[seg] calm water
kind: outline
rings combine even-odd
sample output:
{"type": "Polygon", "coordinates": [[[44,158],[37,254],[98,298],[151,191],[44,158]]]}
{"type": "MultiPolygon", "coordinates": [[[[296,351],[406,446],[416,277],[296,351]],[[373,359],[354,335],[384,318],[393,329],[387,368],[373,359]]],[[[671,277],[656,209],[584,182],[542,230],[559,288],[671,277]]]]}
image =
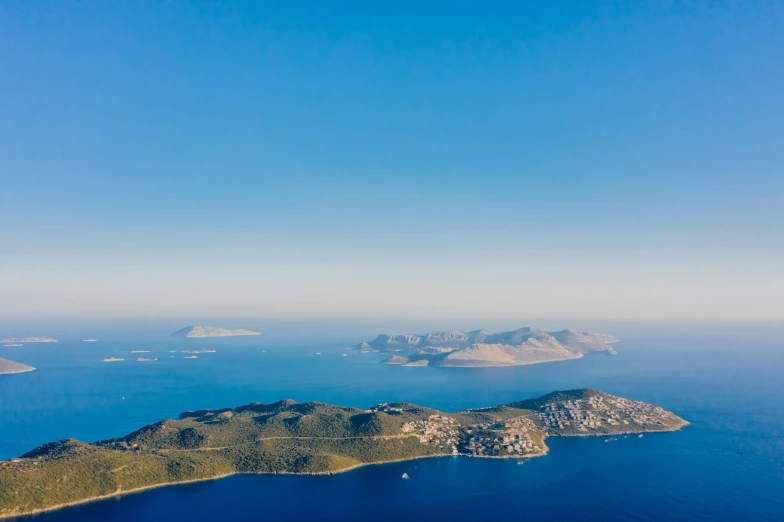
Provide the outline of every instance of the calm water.
{"type": "Polygon", "coordinates": [[[593,355],[580,360],[518,368],[478,369],[402,368],[379,365],[380,355],[344,354],[343,347],[369,336],[368,327],[329,329],[319,341],[305,325],[299,330],[289,325],[286,335],[269,334],[259,338],[172,340],[153,329],[104,333],[98,343],[81,343],[84,333],[61,336],[61,343],[0,349],[0,356],[38,367],[38,372],[0,377],[0,459],[12,458],[44,442],[69,437],[90,441],[122,435],[148,423],[194,408],[235,406],[255,401],[270,402],[284,398],[366,407],[385,401],[403,400],[447,410],[491,405],[562,389],[588,386],[662,406],[692,421],[692,426],[679,433],[622,438],[608,444],[601,439],[549,439],[550,455],[520,465],[507,461],[460,458],[434,459],[368,467],[334,477],[237,476],[217,481],[160,489],[32,518],[42,522],[125,520],[313,520],[398,520],[414,516],[472,520],[499,517],[557,520],[572,517],[595,520],[784,520],[784,329],[778,327],[681,325],[677,328],[627,325],[601,329],[623,336],[618,356],[593,355]],[[179,349],[206,348],[218,350],[194,360],[183,359],[179,349]],[[132,363],[138,356],[158,356],[158,363],[132,363]],[[103,364],[100,359],[111,356],[126,358],[124,363],[103,364]],[[131,354],[129,350],[150,350],[151,354],[131,354]]]}

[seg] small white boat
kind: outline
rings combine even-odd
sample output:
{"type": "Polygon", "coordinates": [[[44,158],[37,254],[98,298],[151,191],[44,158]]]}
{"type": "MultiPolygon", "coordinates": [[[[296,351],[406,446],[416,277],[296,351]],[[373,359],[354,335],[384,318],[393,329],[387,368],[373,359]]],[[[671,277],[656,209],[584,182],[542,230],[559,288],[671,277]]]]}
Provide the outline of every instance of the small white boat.
{"type": "Polygon", "coordinates": [[[321,356],[321,352],[316,352],[315,355],[319,356],[320,354],[321,356]]]}
{"type": "Polygon", "coordinates": [[[109,358],[104,358],[102,362],[107,363],[116,362],[120,362],[125,360],[123,358],[119,358],[111,357],[109,358]]]}
{"type": "Polygon", "coordinates": [[[408,481],[409,477],[407,473],[403,473],[401,478],[408,481]]]}
{"type": "Polygon", "coordinates": [[[342,354],[343,357],[347,357],[347,354],[343,353],[345,354],[342,354]]]}
{"type": "Polygon", "coordinates": [[[97,342],[97,340],[95,339],[84,339],[83,342],[97,342]]]}
{"type": "Polygon", "coordinates": [[[639,434],[638,437],[638,438],[642,438],[643,436],[643,434],[639,434]]]}

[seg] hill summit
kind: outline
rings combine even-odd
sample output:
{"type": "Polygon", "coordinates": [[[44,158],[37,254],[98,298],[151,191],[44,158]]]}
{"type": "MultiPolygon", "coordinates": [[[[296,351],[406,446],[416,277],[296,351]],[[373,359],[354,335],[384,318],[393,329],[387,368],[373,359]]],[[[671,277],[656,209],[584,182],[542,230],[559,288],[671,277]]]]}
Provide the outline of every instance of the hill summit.
{"type": "Polygon", "coordinates": [[[243,336],[258,335],[262,333],[253,331],[240,329],[234,330],[230,330],[218,327],[209,326],[189,325],[171,334],[173,336],[178,337],[195,338],[218,337],[243,336]]]}

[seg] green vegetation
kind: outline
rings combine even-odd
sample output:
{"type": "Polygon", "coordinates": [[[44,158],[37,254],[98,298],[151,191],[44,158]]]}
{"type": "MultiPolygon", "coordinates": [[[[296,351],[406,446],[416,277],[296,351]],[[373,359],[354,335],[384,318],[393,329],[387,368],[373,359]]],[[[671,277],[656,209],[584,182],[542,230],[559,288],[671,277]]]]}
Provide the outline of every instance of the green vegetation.
{"type": "Polygon", "coordinates": [[[232,409],[188,411],[178,418],[148,425],[124,437],[88,444],[71,439],[43,445],[12,461],[0,463],[0,518],[37,512],[144,488],[214,478],[236,473],[335,473],[366,464],[448,454],[524,458],[540,456],[548,452],[544,442],[547,436],[667,431],[683,428],[688,423],[660,408],[607,395],[591,389],[552,393],[541,398],[495,407],[450,414],[406,403],[383,404],[367,410],[340,407],[312,402],[301,404],[287,400],[268,405],[256,403],[232,409]]]}

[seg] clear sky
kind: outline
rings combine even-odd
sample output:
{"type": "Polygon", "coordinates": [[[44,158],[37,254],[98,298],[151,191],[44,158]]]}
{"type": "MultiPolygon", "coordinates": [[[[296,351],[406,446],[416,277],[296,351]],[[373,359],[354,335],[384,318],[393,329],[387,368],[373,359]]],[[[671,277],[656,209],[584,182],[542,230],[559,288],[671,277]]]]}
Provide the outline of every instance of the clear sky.
{"type": "Polygon", "coordinates": [[[784,318],[784,4],[777,2],[541,2],[451,2],[0,2],[0,317],[13,318],[80,316],[204,316],[687,317],[784,318]]]}

